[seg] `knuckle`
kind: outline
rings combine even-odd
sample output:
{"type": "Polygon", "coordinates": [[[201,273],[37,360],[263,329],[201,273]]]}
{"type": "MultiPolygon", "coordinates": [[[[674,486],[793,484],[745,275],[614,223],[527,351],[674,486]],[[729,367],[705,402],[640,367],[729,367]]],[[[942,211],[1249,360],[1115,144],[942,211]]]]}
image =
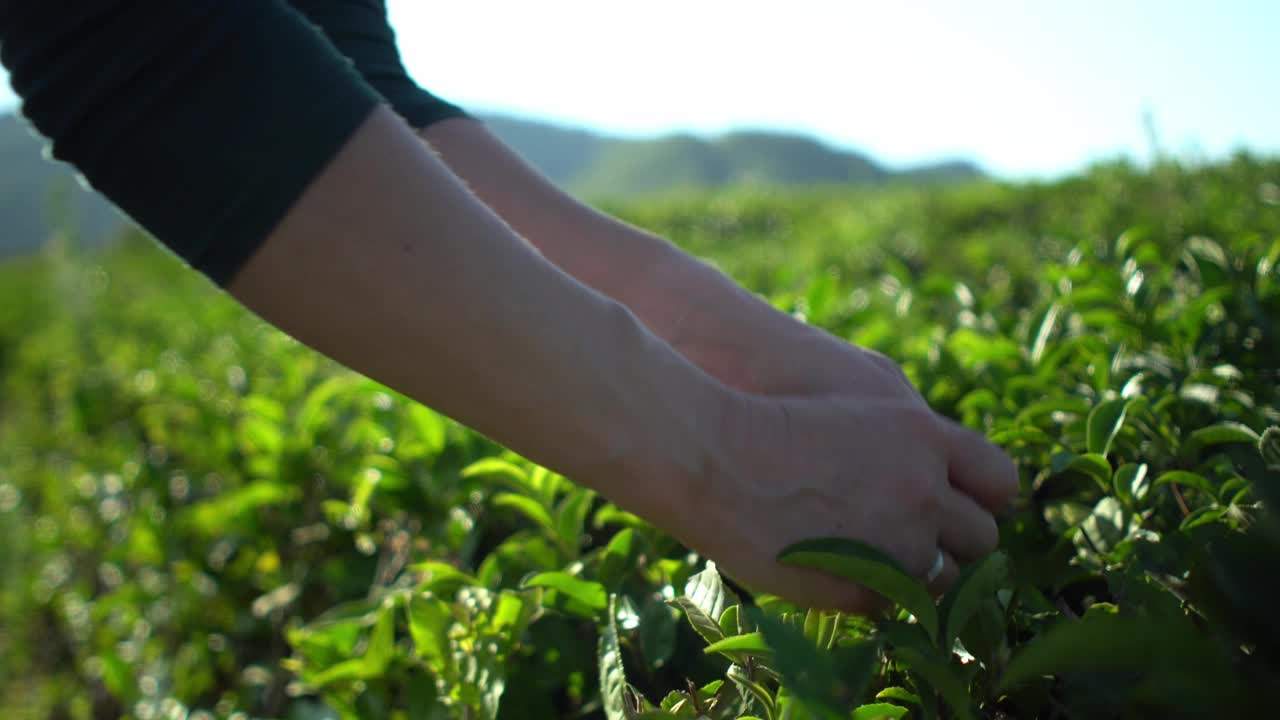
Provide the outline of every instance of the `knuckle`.
{"type": "Polygon", "coordinates": [[[900,417],[906,431],[910,432],[916,437],[920,437],[935,441],[939,439],[939,418],[928,406],[913,404],[900,407],[900,417]]]}
{"type": "Polygon", "coordinates": [[[917,515],[923,519],[934,520],[940,517],[943,507],[943,496],[936,482],[923,475],[918,475],[911,481],[903,483],[904,495],[904,501],[913,511],[917,515]]]}
{"type": "Polygon", "coordinates": [[[868,355],[873,362],[881,369],[895,378],[908,382],[910,382],[906,374],[897,362],[885,355],[876,351],[868,350],[868,355]]]}

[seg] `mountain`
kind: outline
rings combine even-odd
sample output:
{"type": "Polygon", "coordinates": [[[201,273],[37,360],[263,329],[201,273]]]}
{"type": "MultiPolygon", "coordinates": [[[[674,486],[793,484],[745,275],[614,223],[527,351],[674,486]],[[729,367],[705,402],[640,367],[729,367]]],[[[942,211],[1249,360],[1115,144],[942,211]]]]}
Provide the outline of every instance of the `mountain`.
{"type": "Polygon", "coordinates": [[[789,186],[880,183],[898,180],[916,183],[957,182],[986,176],[973,162],[955,160],[892,171],[861,153],[834,148],[806,135],[749,130],[732,132],[711,139],[682,133],[640,140],[620,138],[513,117],[492,115],[483,117],[488,127],[557,183],[586,198],[617,197],[686,188],[716,188],[745,184],[789,186]]]}
{"type": "Polygon", "coordinates": [[[122,223],[121,215],[98,195],[87,190],[77,181],[75,173],[65,164],[50,161],[43,153],[44,142],[36,136],[26,123],[12,114],[2,114],[0,118],[0,256],[37,246],[58,227],[76,231],[78,240],[87,244],[98,244],[112,236],[122,223]]]}
{"type": "MultiPolygon", "coordinates": [[[[834,148],[808,136],[760,131],[735,131],[712,139],[682,133],[647,139],[624,139],[580,129],[500,115],[480,115],[493,132],[555,182],[584,198],[624,197],[682,189],[711,189],[745,184],[788,186],[882,183],[892,181],[919,183],[963,181],[983,177],[982,171],[969,161],[952,161],[901,170],[889,170],[863,154],[834,148]]],[[[39,245],[59,224],[75,231],[80,242],[96,245],[111,237],[124,223],[122,216],[97,195],[84,189],[68,166],[44,158],[43,143],[22,120],[12,115],[0,115],[0,256],[39,245]]]]}

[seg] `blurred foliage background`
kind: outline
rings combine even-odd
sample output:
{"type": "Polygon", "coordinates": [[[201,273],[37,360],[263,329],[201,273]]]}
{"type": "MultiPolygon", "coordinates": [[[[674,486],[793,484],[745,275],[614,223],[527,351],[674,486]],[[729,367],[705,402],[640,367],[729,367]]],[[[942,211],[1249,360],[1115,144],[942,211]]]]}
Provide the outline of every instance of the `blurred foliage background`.
{"type": "MultiPolygon", "coordinates": [[[[619,626],[628,682],[653,702],[726,673],[668,601],[705,565],[640,521],[467,430],[313,353],[241,309],[150,241],[130,231],[100,251],[81,248],[74,228],[63,228],[38,252],[0,265],[0,716],[7,718],[594,717],[619,712],[599,686],[597,642],[603,612],[593,586],[527,586],[530,573],[559,573],[604,587],[633,608],[619,626]]],[[[762,187],[600,202],[607,210],[672,239],[795,315],[897,358],[937,409],[1003,439],[1020,463],[1025,495],[1003,538],[1013,571],[989,654],[965,641],[967,660],[946,654],[984,717],[1129,717],[1233,706],[1213,690],[1152,700],[1142,686],[1067,669],[1016,692],[995,691],[1007,653],[1043,635],[1053,619],[1085,616],[1093,605],[1144,617],[1156,605],[1192,619],[1263,695],[1275,691],[1275,625],[1258,618],[1259,586],[1276,557],[1248,557],[1221,582],[1192,561],[1193,515],[1228,535],[1244,533],[1262,508],[1248,487],[1271,476],[1234,466],[1188,440],[1197,429],[1232,422],[1257,436],[1280,421],[1280,184],[1280,162],[1244,154],[1207,166],[1104,164],[1059,182],[788,189],[762,187]],[[1093,448],[1087,421],[1104,402],[1144,397],[1129,423],[1113,417],[1104,448],[1093,448]],[[1103,547],[1082,539],[1108,497],[1117,535],[1103,547]],[[1137,466],[1145,477],[1177,469],[1202,479],[1162,484],[1134,502],[1137,466]],[[1117,577],[1152,591],[1119,593],[1117,577]],[[1057,403],[1033,418],[1021,413],[1042,402],[1057,403]]],[[[931,686],[889,653],[868,693],[904,686],[903,713],[963,715],[919,699],[931,686]]],[[[868,622],[845,618],[842,634],[877,637],[868,622]]],[[[763,713],[744,695],[736,709],[763,713]]]]}

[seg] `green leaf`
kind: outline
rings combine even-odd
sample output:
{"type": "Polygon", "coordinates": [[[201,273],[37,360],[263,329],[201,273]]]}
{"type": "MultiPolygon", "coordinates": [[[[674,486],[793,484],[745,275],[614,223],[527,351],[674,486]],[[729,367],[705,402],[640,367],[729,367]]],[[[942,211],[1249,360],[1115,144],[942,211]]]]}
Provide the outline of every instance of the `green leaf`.
{"type": "Polygon", "coordinates": [[[611,503],[605,503],[593,514],[592,527],[599,529],[609,525],[619,525],[630,528],[641,529],[650,527],[643,519],[629,512],[623,510],[611,503]]]}
{"type": "Polygon", "coordinates": [[[363,657],[366,666],[365,671],[368,677],[376,677],[382,675],[395,657],[394,631],[395,617],[395,603],[388,603],[382,610],[372,632],[366,651],[363,657]]]}
{"type": "Polygon", "coordinates": [[[322,671],[308,677],[307,682],[317,687],[321,687],[342,681],[369,679],[364,658],[352,658],[327,667],[322,671]]]}
{"type": "Polygon", "coordinates": [[[1142,486],[1146,481],[1149,466],[1145,463],[1139,464],[1129,463],[1123,465],[1116,470],[1112,479],[1113,491],[1116,497],[1128,508],[1132,510],[1135,506],[1135,488],[1142,486]]]}
{"type": "Polygon", "coordinates": [[[676,648],[678,615],[674,609],[661,601],[650,599],[645,605],[641,614],[639,632],[641,648],[649,668],[660,668],[666,665],[676,648]]]}
{"type": "Polygon", "coordinates": [[[962,632],[969,621],[984,603],[994,603],[996,591],[1008,580],[1008,558],[1002,553],[995,553],[965,568],[957,580],[945,595],[939,607],[941,619],[941,642],[939,646],[945,651],[951,651],[955,637],[962,632]]]}
{"type": "Polygon", "coordinates": [[[1112,467],[1103,455],[1090,453],[1082,455],[1073,455],[1067,454],[1055,456],[1052,469],[1055,474],[1059,474],[1072,471],[1080,473],[1093,479],[1104,492],[1111,492],[1112,467]]]}
{"type": "Polygon", "coordinates": [[[810,608],[805,614],[803,625],[803,632],[805,637],[816,646],[820,647],[824,647],[823,626],[823,621],[824,613],[816,609],[810,608]]]}
{"type": "Polygon", "coordinates": [[[1198,429],[1189,434],[1182,448],[1181,457],[1188,460],[1193,460],[1198,457],[1200,451],[1206,448],[1222,444],[1241,443],[1248,443],[1256,446],[1261,437],[1252,429],[1241,423],[1229,421],[1198,429]]]}
{"type": "Polygon", "coordinates": [[[990,438],[991,442],[1003,446],[1008,446],[1020,443],[1035,445],[1046,445],[1051,446],[1059,442],[1041,429],[1029,426],[1007,429],[993,433],[990,438]]]}
{"type": "Polygon", "coordinates": [[[135,680],[128,664],[113,652],[107,652],[97,657],[102,661],[102,682],[116,697],[125,697],[135,685],[135,680]]]}
{"type": "Polygon", "coordinates": [[[1188,531],[1200,526],[1218,521],[1221,518],[1229,513],[1230,509],[1225,507],[1211,506],[1198,507],[1193,510],[1185,517],[1179,525],[1179,530],[1184,531],[1188,531]]]}
{"type": "Polygon", "coordinates": [[[720,642],[725,636],[718,623],[709,616],[695,603],[687,597],[681,596],[669,602],[681,609],[695,631],[709,643],[720,642]]]}
{"type": "Polygon", "coordinates": [[[448,662],[450,658],[450,642],[448,633],[455,621],[449,605],[437,598],[421,594],[416,594],[410,597],[406,605],[406,611],[410,633],[414,643],[414,652],[438,675],[445,675],[448,662]]]}
{"type": "Polygon", "coordinates": [[[1189,682],[1209,685],[1232,684],[1229,667],[1213,643],[1199,634],[1191,623],[1167,618],[1114,615],[1095,613],[1080,621],[1060,622],[1032,641],[1013,657],[1000,681],[1000,690],[1007,691],[1035,677],[1073,672],[1126,672],[1167,673],[1184,678],[1189,682]]]}
{"type": "Polygon", "coordinates": [[[685,693],[677,690],[671,690],[659,704],[660,708],[664,710],[674,711],[681,703],[687,702],[689,696],[685,693]]]}
{"type": "Polygon", "coordinates": [[[504,656],[520,639],[536,610],[535,604],[522,595],[509,590],[502,590],[490,614],[489,630],[501,637],[499,655],[504,656]]]}
{"type": "Polygon", "coordinates": [[[218,535],[226,532],[228,526],[240,520],[261,508],[290,503],[302,496],[300,488],[293,485],[284,485],[264,480],[259,480],[193,505],[184,511],[183,516],[197,532],[206,535],[218,535]]]}
{"type": "Polygon", "coordinates": [[[1095,453],[1105,457],[1109,452],[1115,438],[1123,427],[1130,401],[1123,398],[1113,398],[1100,402],[1090,413],[1087,420],[1087,449],[1089,453],[1095,453]]]}
{"type": "MultiPolygon", "coordinates": [[[[434,458],[444,450],[447,440],[447,423],[445,419],[425,406],[415,403],[409,403],[406,412],[407,427],[411,428],[416,435],[416,443],[411,443],[414,455],[420,455],[429,458],[434,458]]],[[[401,449],[407,443],[401,442],[401,449]]]]}
{"type": "Polygon", "coordinates": [[[547,510],[535,500],[527,496],[510,493],[500,493],[493,498],[493,504],[498,507],[508,507],[516,510],[527,517],[553,535],[557,535],[556,526],[547,510]]]}
{"type": "Polygon", "coordinates": [[[757,610],[752,615],[769,647],[774,651],[774,665],[781,676],[783,686],[804,703],[807,708],[823,717],[842,718],[847,716],[847,708],[858,703],[864,696],[879,657],[879,642],[861,642],[829,652],[821,651],[803,635],[801,630],[757,610]]]}
{"type": "Polygon", "coordinates": [[[555,527],[557,535],[565,548],[576,553],[581,541],[586,516],[590,510],[596,494],[592,491],[584,488],[576,488],[564,497],[557,506],[555,516],[555,527]]]}
{"type": "Polygon", "coordinates": [[[850,720],[898,720],[903,717],[910,711],[906,707],[887,703],[873,703],[857,707],[850,716],[850,720]]]}
{"type": "Polygon", "coordinates": [[[731,591],[725,587],[715,563],[708,560],[704,570],[691,576],[687,582],[683,594],[710,618],[718,619],[727,607],[737,603],[737,599],[731,591]]]}
{"type": "Polygon", "coordinates": [[[1053,302],[1046,311],[1042,319],[1031,348],[1030,361],[1032,366],[1038,366],[1055,328],[1062,309],[1058,302],[1053,302]]]}
{"type": "Polygon", "coordinates": [[[1270,469],[1262,453],[1256,448],[1246,448],[1236,444],[1226,451],[1236,472],[1250,483],[1249,488],[1250,493],[1263,503],[1271,515],[1270,522],[1274,523],[1280,510],[1280,470],[1270,469]]]}
{"type": "Polygon", "coordinates": [[[959,720],[972,720],[974,716],[967,683],[960,675],[953,665],[913,647],[897,647],[894,652],[895,658],[905,663],[907,669],[923,678],[933,690],[938,693],[952,710],[953,716],[959,720]]]}
{"type": "Polygon", "coordinates": [[[1240,638],[1245,638],[1260,651],[1280,653],[1280,622],[1275,611],[1275,599],[1280,593],[1280,578],[1272,570],[1277,547],[1274,538],[1260,533],[1225,533],[1220,537],[1197,545],[1192,561],[1192,574],[1189,592],[1200,607],[1206,607],[1240,638]]]}
{"type": "Polygon", "coordinates": [[[631,528],[625,528],[613,536],[600,555],[598,577],[601,583],[608,587],[617,587],[629,571],[634,567],[635,559],[638,550],[635,538],[635,530],[631,528]]]}
{"type": "Polygon", "coordinates": [[[1108,554],[1128,535],[1128,522],[1121,504],[1113,497],[1107,495],[1098,501],[1085,519],[1081,522],[1080,526],[1087,539],[1078,537],[1083,547],[1086,542],[1091,544],[1099,553],[1108,554]]]}
{"type": "Polygon", "coordinates": [[[754,698],[764,710],[768,720],[777,720],[777,705],[775,697],[764,685],[752,679],[750,675],[740,665],[734,664],[725,673],[726,677],[745,692],[749,696],[754,698]]]}
{"type": "Polygon", "coordinates": [[[600,693],[604,711],[608,720],[629,720],[626,692],[627,686],[621,648],[616,626],[615,617],[616,596],[610,595],[606,601],[609,611],[601,629],[598,649],[599,681],[600,693]]]}
{"type": "Polygon", "coordinates": [[[778,555],[779,562],[822,570],[858,583],[885,597],[911,612],[932,638],[937,639],[938,627],[937,610],[930,594],[923,584],[905,573],[895,560],[882,551],[860,541],[843,538],[820,538],[798,542],[786,548],[778,555]]]}
{"type": "Polygon", "coordinates": [[[704,654],[722,653],[736,661],[739,657],[748,656],[767,657],[770,652],[769,646],[765,643],[763,636],[758,632],[732,636],[708,645],[704,650],[704,654]]]}
{"type": "Polygon", "coordinates": [[[479,460],[469,465],[460,472],[461,477],[470,479],[483,477],[493,479],[523,492],[529,492],[535,490],[531,487],[528,475],[524,469],[515,464],[497,457],[491,457],[479,460]]]}
{"type": "Polygon", "coordinates": [[[737,634],[743,631],[740,620],[740,605],[731,605],[725,609],[718,620],[718,625],[726,637],[737,634]]]}
{"type": "Polygon", "coordinates": [[[705,569],[689,578],[683,595],[670,601],[682,610],[693,628],[709,643],[718,642],[726,637],[718,622],[726,607],[736,603],[736,598],[723,584],[714,562],[708,561],[705,569]]]}
{"type": "Polygon", "coordinates": [[[418,587],[419,591],[428,591],[440,597],[453,597],[462,586],[480,584],[477,579],[446,563],[437,561],[428,561],[409,565],[409,570],[421,573],[426,576],[418,587]]]}
{"type": "Polygon", "coordinates": [[[919,705],[921,702],[920,698],[915,694],[902,687],[896,686],[889,686],[879,691],[874,698],[877,700],[885,700],[890,699],[912,704],[919,705]]]}
{"type": "Polygon", "coordinates": [[[536,587],[549,588],[561,593],[596,611],[604,610],[608,604],[608,593],[605,587],[599,583],[585,580],[563,572],[544,572],[527,579],[523,584],[524,588],[536,587]]]}
{"type": "Polygon", "coordinates": [[[1265,464],[1269,470],[1280,471],[1280,427],[1273,426],[1266,429],[1259,438],[1258,448],[1265,464]]]}
{"type": "Polygon", "coordinates": [[[542,505],[549,508],[554,505],[555,498],[561,487],[569,484],[566,479],[544,467],[535,465],[531,470],[528,477],[529,484],[533,491],[533,497],[539,501],[542,505]]]}
{"type": "Polygon", "coordinates": [[[1205,493],[1208,498],[1215,498],[1216,490],[1211,482],[1203,476],[1196,473],[1179,470],[1162,473],[1154,482],[1155,486],[1174,484],[1198,490],[1205,493]]]}
{"type": "Polygon", "coordinates": [[[1019,412],[1015,422],[1019,426],[1032,425],[1043,416],[1050,416],[1059,413],[1070,415],[1084,415],[1090,411],[1090,406],[1086,400],[1075,397],[1066,397],[1042,400],[1032,403],[1019,412]]]}
{"type": "Polygon", "coordinates": [[[366,680],[382,677],[395,656],[394,633],[394,622],[395,608],[393,602],[381,608],[363,654],[357,658],[352,658],[330,666],[322,671],[307,678],[308,682],[319,687],[346,680],[366,680]]]}

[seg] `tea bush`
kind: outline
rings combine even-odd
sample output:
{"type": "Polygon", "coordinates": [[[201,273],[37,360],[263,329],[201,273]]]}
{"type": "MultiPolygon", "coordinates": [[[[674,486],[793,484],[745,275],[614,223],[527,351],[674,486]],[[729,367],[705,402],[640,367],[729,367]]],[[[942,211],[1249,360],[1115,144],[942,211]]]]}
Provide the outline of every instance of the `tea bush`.
{"type": "Polygon", "coordinates": [[[76,252],[65,239],[0,269],[0,717],[11,718],[668,718],[1002,718],[1263,716],[1280,696],[1279,527],[1273,514],[1280,492],[1280,162],[1244,156],[1206,167],[1104,165],[1060,183],[771,193],[762,190],[659,200],[609,209],[677,240],[796,316],[898,359],[935,408],[985,432],[1017,460],[1023,492],[1001,526],[1001,552],[973,565],[938,603],[871,546],[822,537],[786,549],[780,559],[851,577],[892,599],[894,610],[876,618],[813,612],[736,586],[705,560],[604,499],[313,353],[239,309],[148,242],[132,236],[101,256],[76,252]]]}

